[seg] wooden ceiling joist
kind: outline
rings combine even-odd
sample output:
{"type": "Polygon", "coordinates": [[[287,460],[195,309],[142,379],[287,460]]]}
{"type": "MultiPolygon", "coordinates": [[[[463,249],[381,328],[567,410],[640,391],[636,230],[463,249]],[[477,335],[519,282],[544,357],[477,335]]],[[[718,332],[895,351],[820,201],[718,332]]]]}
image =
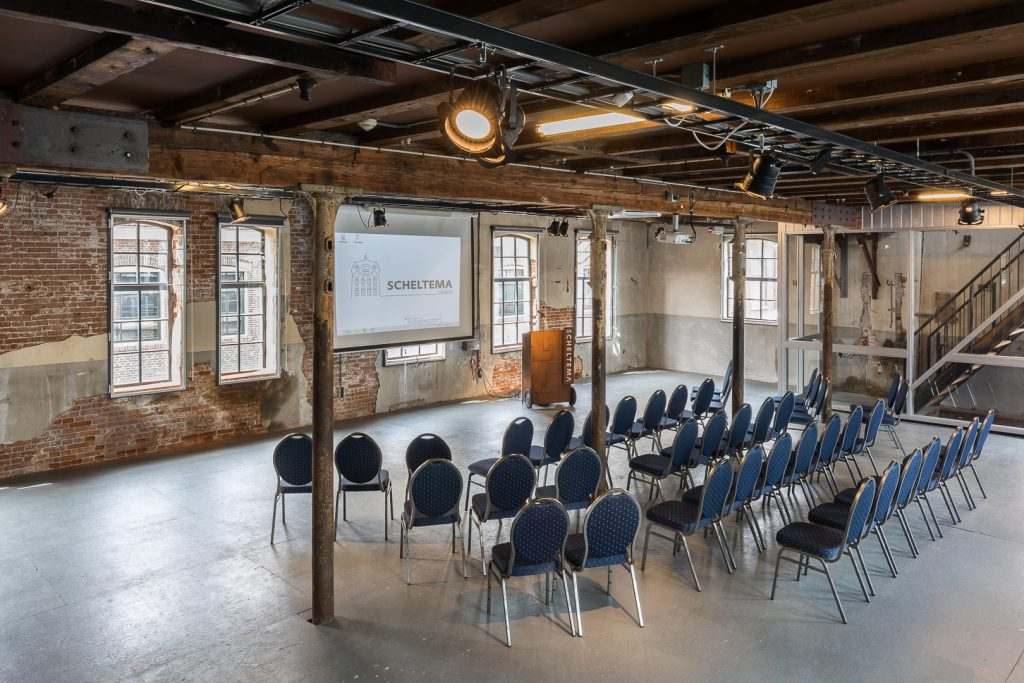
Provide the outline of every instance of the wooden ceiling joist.
{"type": "Polygon", "coordinates": [[[166,124],[175,125],[198,120],[227,106],[244,102],[279,90],[295,83],[298,78],[303,76],[303,72],[288,68],[271,66],[263,69],[254,74],[244,76],[215,86],[205,91],[178,101],[157,110],[154,114],[157,119],[166,124]]]}

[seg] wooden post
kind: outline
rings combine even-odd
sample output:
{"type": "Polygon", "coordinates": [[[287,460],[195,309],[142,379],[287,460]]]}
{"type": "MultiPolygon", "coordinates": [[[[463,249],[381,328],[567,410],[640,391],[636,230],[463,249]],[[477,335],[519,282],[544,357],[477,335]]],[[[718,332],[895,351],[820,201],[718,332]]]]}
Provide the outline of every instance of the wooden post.
{"type": "Polygon", "coordinates": [[[732,411],[735,416],[744,401],[744,347],[746,272],[746,235],[747,221],[737,220],[732,246],[732,270],[734,303],[732,333],[732,411]]]}
{"type": "MultiPolygon", "coordinates": [[[[606,305],[605,299],[607,276],[607,226],[609,218],[607,209],[596,208],[589,212],[592,224],[592,230],[590,236],[590,267],[593,314],[591,386],[592,443],[602,460],[606,473],[609,467],[605,444],[607,427],[604,408],[607,402],[606,391],[606,305]]],[[[607,487],[607,477],[604,477],[598,491],[603,492],[607,487]]]]}
{"type": "Polygon", "coordinates": [[[334,391],[333,336],[334,326],[334,229],[338,206],[337,196],[328,192],[316,192],[314,196],[315,222],[313,241],[315,278],[314,283],[313,402],[313,439],[314,443],[312,497],[312,624],[332,623],[334,619],[334,531],[333,527],[334,501],[333,461],[334,391]]]}
{"type": "Polygon", "coordinates": [[[827,421],[831,416],[832,408],[831,404],[833,389],[831,383],[834,379],[833,347],[834,313],[835,252],[836,244],[834,227],[826,225],[823,229],[823,241],[821,253],[822,290],[820,327],[822,344],[821,357],[821,375],[830,381],[830,387],[824,402],[821,415],[822,421],[827,421]]]}

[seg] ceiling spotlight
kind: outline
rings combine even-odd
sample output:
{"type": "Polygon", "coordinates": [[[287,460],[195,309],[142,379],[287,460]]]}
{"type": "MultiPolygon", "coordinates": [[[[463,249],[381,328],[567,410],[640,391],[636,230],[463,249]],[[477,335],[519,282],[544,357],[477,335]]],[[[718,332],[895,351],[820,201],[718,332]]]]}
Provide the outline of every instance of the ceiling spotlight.
{"type": "Polygon", "coordinates": [[[451,92],[448,101],[439,105],[438,114],[442,134],[457,151],[476,157],[481,164],[487,167],[499,166],[508,163],[512,147],[525,125],[525,117],[517,99],[517,92],[502,69],[475,81],[463,90],[457,99],[451,92]]]}
{"type": "Polygon", "coordinates": [[[883,176],[879,174],[870,179],[864,188],[865,195],[872,211],[876,211],[893,205],[897,201],[891,190],[887,185],[883,176]]]}
{"type": "Polygon", "coordinates": [[[958,220],[958,225],[981,225],[984,221],[984,209],[977,198],[973,197],[969,197],[961,202],[958,220]]]}
{"type": "Polygon", "coordinates": [[[810,168],[812,175],[818,175],[826,169],[831,160],[831,151],[829,148],[825,148],[815,157],[811,164],[810,168]]]}
{"type": "Polygon", "coordinates": [[[382,228],[387,226],[386,212],[383,206],[372,210],[371,224],[373,228],[382,228]]]}
{"type": "Polygon", "coordinates": [[[234,197],[229,202],[228,206],[230,214],[234,223],[245,221],[248,217],[244,207],[243,200],[239,197],[234,197]]]}
{"type": "Polygon", "coordinates": [[[762,199],[768,199],[772,197],[783,166],[773,155],[769,150],[758,154],[753,154],[750,167],[746,175],[735,187],[741,191],[751,196],[762,199]]]}
{"type": "Polygon", "coordinates": [[[632,90],[628,90],[617,93],[611,98],[611,102],[618,107],[624,107],[632,101],[636,93],[632,90]]]}
{"type": "Polygon", "coordinates": [[[300,99],[303,101],[311,101],[311,92],[316,83],[315,79],[307,78],[300,78],[296,81],[299,91],[300,99]]]}
{"type": "Polygon", "coordinates": [[[569,223],[567,219],[563,219],[559,226],[559,230],[558,234],[563,237],[568,236],[569,227],[569,223]]]}
{"type": "Polygon", "coordinates": [[[695,107],[688,103],[676,101],[663,102],[660,106],[664,109],[667,109],[676,113],[683,114],[691,113],[695,111],[695,107]]]}
{"type": "Polygon", "coordinates": [[[559,220],[557,219],[553,219],[547,229],[547,233],[552,236],[559,236],[559,220]]]}

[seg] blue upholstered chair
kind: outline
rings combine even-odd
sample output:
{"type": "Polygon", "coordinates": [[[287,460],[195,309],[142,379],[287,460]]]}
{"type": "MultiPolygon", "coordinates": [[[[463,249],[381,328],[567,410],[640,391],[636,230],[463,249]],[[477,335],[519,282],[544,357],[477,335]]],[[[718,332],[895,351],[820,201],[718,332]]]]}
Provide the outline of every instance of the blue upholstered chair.
{"type": "MultiPolygon", "coordinates": [[[[810,377],[801,394],[794,396],[794,403],[797,408],[803,409],[812,404],[816,396],[818,388],[822,378],[819,372],[818,368],[814,368],[811,373],[810,377]]],[[[786,394],[778,395],[772,397],[774,402],[780,403],[786,394]]]]}
{"type": "Polygon", "coordinates": [[[936,540],[935,534],[932,530],[928,514],[925,510],[926,505],[936,526],[940,538],[942,533],[938,526],[930,501],[927,497],[928,491],[933,489],[932,482],[938,467],[942,449],[938,437],[934,437],[923,451],[922,467],[911,499],[917,503],[932,541],[936,540]]]}
{"type": "Polygon", "coordinates": [[[981,456],[988,439],[995,417],[995,410],[989,410],[979,432],[971,459],[967,465],[973,473],[983,498],[988,498],[982,485],[974,464],[981,456]]]}
{"type": "Polygon", "coordinates": [[[820,415],[830,390],[830,381],[822,377],[818,383],[815,395],[812,401],[806,404],[802,407],[797,405],[790,418],[789,423],[803,429],[807,427],[807,425],[816,423],[820,415]]]}
{"type": "Polygon", "coordinates": [[[568,591],[568,579],[565,573],[564,557],[569,522],[567,512],[558,501],[548,498],[534,500],[521,509],[512,522],[509,541],[493,546],[487,576],[487,612],[491,613],[491,577],[500,581],[504,611],[507,646],[512,647],[507,595],[507,580],[513,577],[539,575],[544,574],[547,579],[545,586],[545,602],[550,603],[551,591],[551,574],[561,578],[570,624],[570,633],[575,636],[575,628],[568,591]]]}
{"type": "Polygon", "coordinates": [[[729,427],[723,451],[723,455],[730,457],[740,457],[751,426],[752,416],[752,407],[747,403],[743,403],[735,413],[729,427]]]}
{"type": "Polygon", "coordinates": [[[588,508],[584,520],[582,533],[572,534],[567,539],[565,549],[566,567],[571,575],[576,606],[576,624],[578,636],[583,636],[582,615],[577,574],[587,569],[607,567],[606,593],[610,595],[612,568],[616,565],[622,565],[630,575],[637,612],[638,626],[643,627],[644,623],[633,561],[633,548],[641,517],[641,507],[631,495],[621,489],[612,489],[602,495],[588,508]]]}
{"type": "Polygon", "coordinates": [[[563,453],[567,452],[573,434],[574,426],[574,418],[572,412],[563,409],[557,412],[545,433],[543,446],[532,445],[528,451],[529,459],[537,470],[544,468],[544,484],[547,484],[547,467],[560,461],[563,453]]]}
{"type": "Polygon", "coordinates": [[[338,497],[342,502],[342,519],[347,522],[347,493],[372,491],[384,493],[385,542],[389,535],[388,503],[391,508],[390,518],[394,517],[392,484],[387,470],[382,469],[382,452],[377,443],[369,436],[363,433],[355,432],[345,437],[335,448],[334,458],[338,477],[338,487],[335,504],[335,533],[337,537],[338,511],[338,497]]]}
{"type": "Polygon", "coordinates": [[[963,474],[963,470],[968,466],[974,456],[975,446],[980,432],[981,426],[978,418],[974,418],[971,423],[965,436],[959,454],[958,461],[954,468],[954,476],[959,484],[969,510],[975,509],[976,505],[963,474]]]}
{"type": "MultiPolygon", "coordinates": [[[[587,413],[581,433],[577,436],[571,438],[568,448],[569,451],[573,451],[583,446],[591,448],[595,448],[592,436],[592,411],[587,413]]],[[[610,412],[606,404],[605,406],[605,420],[606,428],[610,417],[610,412]]]]}
{"type": "Polygon", "coordinates": [[[312,492],[312,473],[313,441],[307,434],[294,433],[286,435],[276,446],[273,453],[273,463],[276,474],[276,486],[272,519],[271,546],[275,539],[277,502],[280,498],[282,514],[282,524],[286,526],[285,507],[285,496],[291,494],[312,492]]]}
{"type": "Polygon", "coordinates": [[[684,548],[697,591],[702,591],[695,569],[686,539],[690,535],[707,528],[711,529],[715,534],[729,573],[733,572],[734,565],[727,546],[721,520],[727,508],[733,480],[733,467],[730,461],[719,461],[711,469],[702,487],[699,501],[688,500],[685,492],[679,499],[658,503],[646,511],[647,525],[641,567],[641,571],[645,570],[646,559],[650,536],[654,535],[673,542],[673,556],[677,553],[680,546],[684,548]],[[654,532],[655,527],[671,532],[671,536],[654,532]]]}
{"type": "Polygon", "coordinates": [[[724,408],[731,394],[731,390],[733,381],[733,362],[730,360],[724,373],[722,387],[720,391],[715,391],[712,396],[712,400],[710,406],[710,410],[720,410],[724,408]]]}
{"type": "MultiPolygon", "coordinates": [[[[865,422],[863,437],[859,437],[854,449],[858,453],[863,452],[868,458],[876,477],[880,475],[871,450],[874,446],[883,420],[886,412],[885,402],[880,399],[870,408],[870,413],[861,419],[865,422]]],[[[860,409],[863,413],[865,409],[860,406],[855,406],[856,409],[860,409]]]]}
{"type": "Polygon", "coordinates": [[[611,448],[618,448],[624,450],[630,459],[633,454],[630,438],[630,432],[635,421],[637,409],[637,400],[632,396],[625,396],[618,403],[613,413],[606,435],[606,455],[610,454],[611,448]]]}
{"type": "Polygon", "coordinates": [[[814,506],[813,497],[808,480],[817,448],[817,425],[811,423],[803,432],[791,459],[789,469],[782,479],[781,485],[789,487],[787,495],[791,498],[794,485],[800,488],[809,508],[814,506]]]}
{"type": "MultiPolygon", "coordinates": [[[[940,493],[946,506],[953,525],[960,523],[960,517],[948,487],[948,480],[955,476],[954,472],[958,461],[965,434],[963,428],[957,427],[950,437],[946,445],[941,451],[940,462],[929,484],[928,492],[936,490],[940,493]]],[[[938,530],[941,538],[941,529],[938,530]]],[[[938,528],[937,518],[935,523],[938,528]]]]}
{"type": "Polygon", "coordinates": [[[766,510],[770,510],[770,504],[773,499],[777,502],[785,522],[791,521],[791,515],[781,488],[784,478],[788,472],[793,455],[792,436],[785,432],[773,442],[772,447],[768,455],[763,477],[759,483],[759,495],[762,500],[762,505],[766,510]]]}
{"type": "MultiPolygon", "coordinates": [[[[883,400],[884,411],[890,414],[894,410],[896,398],[903,380],[903,377],[899,374],[895,374],[892,379],[883,400]]],[[[859,404],[861,406],[864,421],[868,421],[872,410],[875,404],[859,404]]]]}
{"type": "Polygon", "coordinates": [[[854,406],[843,426],[839,447],[840,459],[846,464],[850,474],[851,481],[855,482],[864,477],[855,458],[858,453],[858,444],[862,449],[864,441],[860,437],[860,431],[863,420],[862,410],[860,406],[854,406]],[[857,473],[853,474],[856,467],[857,473]]]}
{"type": "Polygon", "coordinates": [[[749,429],[743,443],[743,449],[745,450],[757,445],[761,445],[770,439],[773,420],[775,412],[775,404],[771,398],[766,398],[759,408],[752,425],[749,429]]]}
{"type": "Polygon", "coordinates": [[[765,455],[762,445],[756,445],[748,450],[739,464],[735,477],[735,482],[728,509],[728,513],[736,513],[740,522],[739,517],[745,518],[752,534],[759,552],[764,552],[766,545],[760,527],[752,508],[752,503],[760,494],[760,488],[758,482],[765,463],[765,455]]]}
{"type": "Polygon", "coordinates": [[[728,427],[728,421],[724,412],[719,411],[710,418],[704,428],[703,434],[699,438],[694,448],[695,452],[693,458],[695,465],[703,465],[709,468],[712,464],[721,458],[725,437],[728,427]]]}
{"type": "Polygon", "coordinates": [[[842,530],[807,522],[791,522],[777,532],[776,539],[780,547],[776,562],[770,599],[774,601],[780,564],[783,560],[797,565],[797,580],[808,569],[813,569],[826,575],[843,623],[848,623],[847,618],[830,572],[828,565],[839,561],[845,553],[849,556],[865,597],[869,600],[862,581],[857,563],[849,546],[858,542],[863,536],[865,528],[869,522],[874,503],[876,487],[875,480],[869,478],[862,481],[851,504],[842,530]],[[810,559],[817,560],[822,568],[810,567],[810,559]],[[788,556],[796,554],[798,559],[788,556]]]}
{"type": "Polygon", "coordinates": [[[665,413],[659,426],[661,430],[673,430],[678,429],[679,425],[693,415],[686,408],[689,396],[688,390],[685,384],[678,384],[669,397],[667,403],[665,413]]]}
{"type": "Polygon", "coordinates": [[[481,558],[481,570],[485,575],[486,571],[482,533],[482,525],[496,519],[499,523],[498,537],[500,541],[502,520],[514,518],[532,495],[536,481],[536,471],[529,459],[519,454],[509,454],[501,457],[491,468],[485,477],[484,492],[472,496],[468,534],[468,545],[472,545],[473,526],[477,528],[481,558]]]}
{"type": "Polygon", "coordinates": [[[431,433],[425,433],[417,436],[408,445],[405,457],[408,473],[410,477],[423,463],[434,459],[451,460],[452,456],[450,448],[446,442],[441,437],[431,433]]]}
{"type": "MultiPolygon", "coordinates": [[[[520,417],[515,419],[507,426],[503,436],[500,456],[518,454],[528,457],[531,451],[534,434],[534,426],[531,420],[525,417],[520,417]]],[[[488,457],[473,462],[468,466],[469,474],[467,480],[467,486],[465,507],[468,512],[470,501],[470,487],[474,485],[480,486],[484,485],[478,481],[474,482],[474,476],[482,479],[486,477],[491,467],[498,461],[499,457],[488,457]]]]}
{"type": "Polygon", "coordinates": [[[776,409],[768,439],[773,441],[779,438],[787,429],[795,408],[795,398],[793,392],[786,392],[781,398],[776,409]]]}
{"type": "Polygon", "coordinates": [[[633,480],[638,479],[650,484],[649,501],[653,496],[655,488],[660,497],[664,499],[661,481],[671,476],[680,476],[680,489],[689,477],[689,469],[698,437],[698,423],[691,417],[678,429],[672,444],[660,453],[651,453],[640,455],[629,462],[630,471],[627,480],[627,492],[633,480]]]}
{"type": "Polygon", "coordinates": [[[603,466],[599,455],[591,447],[583,446],[574,450],[561,460],[556,469],[554,485],[537,487],[534,493],[534,498],[553,498],[559,500],[567,510],[581,510],[587,508],[593,501],[601,479],[603,466]]]}
{"type": "Polygon", "coordinates": [[[815,455],[807,476],[808,484],[813,475],[817,474],[825,477],[828,486],[832,494],[836,494],[839,490],[835,475],[835,465],[841,455],[840,448],[840,442],[842,438],[842,420],[838,414],[833,414],[822,430],[821,437],[817,445],[815,455]]]}
{"type": "Polygon", "coordinates": [[[662,448],[660,440],[661,424],[662,419],[665,415],[666,405],[666,397],[665,392],[659,389],[650,396],[640,419],[635,420],[628,433],[629,442],[632,453],[632,457],[636,457],[639,453],[638,445],[640,440],[650,438],[653,452],[659,452],[662,448]]]}
{"type": "Polygon", "coordinates": [[[715,388],[714,381],[709,378],[703,381],[695,391],[692,402],[691,410],[693,417],[703,424],[711,411],[711,407],[715,392],[715,388]]]}
{"type": "Polygon", "coordinates": [[[450,525],[452,530],[452,553],[455,553],[457,535],[462,557],[462,574],[466,577],[466,550],[462,537],[459,504],[462,495],[463,479],[458,469],[450,460],[438,458],[426,461],[413,472],[409,481],[401,518],[400,537],[400,557],[403,561],[403,572],[406,583],[411,583],[409,563],[410,533],[413,528],[450,525]]]}
{"type": "MultiPolygon", "coordinates": [[[[898,570],[888,544],[883,527],[891,516],[894,509],[900,478],[900,465],[892,461],[879,477],[873,477],[877,485],[877,495],[870,519],[864,530],[864,537],[869,533],[875,533],[893,578],[897,576],[898,570]]],[[[839,529],[843,528],[849,513],[849,508],[856,494],[856,489],[847,489],[836,496],[833,502],[822,504],[811,510],[808,516],[810,522],[839,529]]],[[[874,595],[874,590],[859,548],[859,541],[850,544],[856,550],[870,593],[874,595]]]]}
{"type": "Polygon", "coordinates": [[[901,452],[905,456],[906,452],[900,439],[896,429],[900,422],[901,416],[905,408],[910,386],[908,381],[902,380],[893,401],[891,410],[887,410],[882,420],[882,427],[887,430],[894,444],[901,452]]]}

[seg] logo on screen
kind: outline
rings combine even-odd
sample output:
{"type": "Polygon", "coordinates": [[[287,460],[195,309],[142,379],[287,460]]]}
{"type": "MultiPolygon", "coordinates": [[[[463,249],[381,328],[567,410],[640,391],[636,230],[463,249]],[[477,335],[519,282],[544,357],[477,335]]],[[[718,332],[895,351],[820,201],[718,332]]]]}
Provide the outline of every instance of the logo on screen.
{"type": "Polygon", "coordinates": [[[365,254],[362,259],[355,261],[351,268],[351,297],[357,297],[380,296],[380,288],[381,270],[379,262],[368,259],[365,254]]]}

